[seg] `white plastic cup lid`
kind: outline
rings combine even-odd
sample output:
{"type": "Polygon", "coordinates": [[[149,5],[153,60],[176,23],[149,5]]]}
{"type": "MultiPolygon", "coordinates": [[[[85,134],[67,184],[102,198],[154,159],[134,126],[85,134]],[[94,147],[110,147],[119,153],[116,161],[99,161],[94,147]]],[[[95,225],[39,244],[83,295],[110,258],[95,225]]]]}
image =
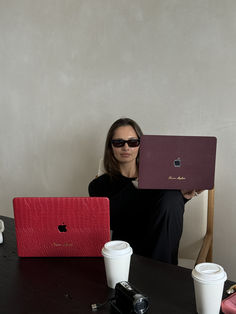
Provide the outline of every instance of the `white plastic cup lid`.
{"type": "Polygon", "coordinates": [[[203,282],[212,282],[220,280],[226,280],[227,278],[226,272],[224,271],[223,267],[217,264],[213,263],[201,263],[197,265],[196,265],[192,272],[192,277],[197,280],[203,282]]]}
{"type": "Polygon", "coordinates": [[[128,242],[117,240],[106,242],[102,250],[102,253],[104,257],[117,257],[129,254],[131,255],[133,251],[128,242]]]}

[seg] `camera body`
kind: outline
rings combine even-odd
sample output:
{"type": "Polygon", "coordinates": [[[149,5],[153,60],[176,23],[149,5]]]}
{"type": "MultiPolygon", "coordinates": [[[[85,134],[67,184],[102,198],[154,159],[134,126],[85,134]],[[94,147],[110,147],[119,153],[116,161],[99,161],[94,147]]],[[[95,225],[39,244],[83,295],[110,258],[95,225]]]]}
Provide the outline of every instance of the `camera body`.
{"type": "Polygon", "coordinates": [[[115,298],[113,302],[111,304],[114,309],[119,313],[126,314],[132,313],[141,314],[146,313],[149,307],[149,302],[147,297],[143,295],[127,281],[123,281],[118,283],[117,283],[115,287],[115,298]]]}

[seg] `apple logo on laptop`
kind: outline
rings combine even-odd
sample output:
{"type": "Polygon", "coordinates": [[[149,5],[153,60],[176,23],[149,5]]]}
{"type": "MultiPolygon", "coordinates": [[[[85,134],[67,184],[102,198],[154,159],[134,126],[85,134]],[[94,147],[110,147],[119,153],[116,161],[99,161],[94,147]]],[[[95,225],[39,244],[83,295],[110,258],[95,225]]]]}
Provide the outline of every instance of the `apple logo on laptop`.
{"type": "Polygon", "coordinates": [[[174,167],[181,167],[181,160],[179,156],[178,158],[174,160],[174,167]]]}
{"type": "Polygon", "coordinates": [[[67,232],[67,229],[65,224],[64,223],[60,225],[58,225],[58,230],[61,232],[67,232]]]}

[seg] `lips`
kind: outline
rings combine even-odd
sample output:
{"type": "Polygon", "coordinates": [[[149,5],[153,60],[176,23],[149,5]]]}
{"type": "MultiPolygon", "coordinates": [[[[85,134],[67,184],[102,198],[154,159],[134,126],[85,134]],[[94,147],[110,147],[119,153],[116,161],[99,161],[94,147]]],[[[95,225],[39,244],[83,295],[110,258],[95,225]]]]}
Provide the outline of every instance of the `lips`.
{"type": "Polygon", "coordinates": [[[123,157],[126,158],[132,156],[130,154],[126,153],[122,154],[120,154],[122,158],[123,157]]]}

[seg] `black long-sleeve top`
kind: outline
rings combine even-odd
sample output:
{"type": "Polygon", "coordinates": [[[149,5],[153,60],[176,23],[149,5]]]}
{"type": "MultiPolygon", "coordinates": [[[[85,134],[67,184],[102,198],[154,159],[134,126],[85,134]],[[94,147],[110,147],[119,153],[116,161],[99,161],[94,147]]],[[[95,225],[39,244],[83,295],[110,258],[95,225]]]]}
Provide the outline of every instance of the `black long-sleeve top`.
{"type": "Polygon", "coordinates": [[[133,245],[138,244],[147,226],[148,212],[154,206],[150,206],[155,196],[155,199],[160,190],[141,190],[136,188],[133,182],[136,178],[130,178],[120,175],[112,178],[107,174],[103,174],[92,181],[89,185],[89,195],[91,196],[108,197],[110,201],[110,218],[111,228],[113,231],[113,239],[124,239],[132,243],[133,245]]]}

